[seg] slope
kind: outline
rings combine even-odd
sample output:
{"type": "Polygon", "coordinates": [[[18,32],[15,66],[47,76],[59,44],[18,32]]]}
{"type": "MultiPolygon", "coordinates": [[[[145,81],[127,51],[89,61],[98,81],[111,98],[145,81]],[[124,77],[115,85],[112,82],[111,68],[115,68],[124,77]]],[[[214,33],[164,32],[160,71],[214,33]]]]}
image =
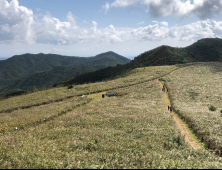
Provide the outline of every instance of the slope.
{"type": "MultiPolygon", "coordinates": [[[[17,56],[13,56],[13,57],[3,61],[0,61],[0,90],[8,85],[14,86],[11,84],[22,78],[24,83],[24,77],[40,72],[45,71],[45,73],[39,73],[47,76],[48,71],[51,70],[48,76],[58,73],[58,74],[62,74],[65,72],[69,73],[71,67],[64,67],[67,66],[72,66],[77,68],[72,70],[76,72],[70,75],[75,77],[78,73],[82,73],[99,69],[110,66],[114,66],[118,64],[123,64],[129,62],[130,60],[117,54],[113,52],[103,53],[98,55],[94,57],[70,57],[52,54],[26,54],[17,56]],[[60,66],[61,73],[57,70],[52,68],[56,66],[60,66]],[[80,68],[75,66],[81,66],[80,68]],[[78,72],[78,68],[81,69],[78,72]]],[[[63,78],[56,81],[52,81],[53,83],[57,83],[71,77],[63,74],[63,78]]],[[[36,84],[32,83],[30,84],[33,86],[36,84]]],[[[42,87],[47,84],[42,84],[41,88],[42,87]]],[[[53,85],[50,81],[48,84],[53,85]]],[[[40,82],[37,78],[36,82],[40,82]]]]}
{"type": "MultiPolygon", "coordinates": [[[[97,65],[94,64],[89,67],[89,65],[71,66],[57,66],[52,69],[52,70],[41,72],[35,73],[27,76],[18,80],[14,83],[3,88],[2,90],[4,93],[8,93],[10,91],[14,91],[12,92],[23,90],[27,91],[28,90],[32,90],[34,86],[39,89],[45,87],[52,87],[53,85],[62,81],[64,81],[79,74],[82,74],[86,72],[90,72],[104,68],[108,67],[106,66],[108,65],[101,65],[103,64],[97,65]]],[[[105,63],[108,64],[108,63],[109,62],[105,63]]]]}
{"type": "Polygon", "coordinates": [[[110,79],[117,77],[124,76],[125,73],[135,68],[151,66],[169,65],[180,64],[195,62],[200,62],[217,61],[221,60],[222,56],[222,39],[216,38],[207,38],[198,41],[190,46],[183,48],[178,48],[167,46],[161,46],[149,51],[143,53],[136,57],[130,62],[121,66],[111,67],[80,75],[61,83],[61,84],[65,85],[72,84],[79,84],[89,82],[93,82],[105,80],[110,79]]]}
{"type": "Polygon", "coordinates": [[[160,168],[163,169],[167,168],[176,169],[207,168],[205,169],[221,168],[222,162],[220,157],[206,150],[194,150],[186,143],[178,130],[172,118],[165,108],[161,90],[158,82],[153,80],[163,75],[168,74],[178,66],[161,66],[157,67],[149,67],[132,70],[126,77],[110,81],[76,86],[72,90],[65,87],[56,88],[16,97],[10,98],[2,101],[0,109],[4,107],[15,107],[22,103],[22,105],[38,101],[34,99],[49,101],[51,97],[51,103],[36,105],[30,108],[22,108],[9,112],[1,113],[0,121],[1,131],[0,146],[1,150],[0,155],[0,168],[70,168],[97,168],[106,169],[111,168],[120,169],[127,168],[146,169],[151,168],[156,169],[160,168]],[[108,91],[120,96],[101,99],[101,97],[91,102],[87,102],[87,96],[82,97],[77,95],[83,94],[87,94],[97,90],[101,91],[105,90],[104,86],[116,89],[108,91]],[[54,99],[71,93],[75,95],[62,101],[54,99]],[[9,132],[6,128],[13,128],[9,132]],[[136,83],[130,86],[130,82],[136,83]],[[124,85],[120,88],[116,85],[124,85]],[[18,127],[16,131],[14,127],[18,127]]]}

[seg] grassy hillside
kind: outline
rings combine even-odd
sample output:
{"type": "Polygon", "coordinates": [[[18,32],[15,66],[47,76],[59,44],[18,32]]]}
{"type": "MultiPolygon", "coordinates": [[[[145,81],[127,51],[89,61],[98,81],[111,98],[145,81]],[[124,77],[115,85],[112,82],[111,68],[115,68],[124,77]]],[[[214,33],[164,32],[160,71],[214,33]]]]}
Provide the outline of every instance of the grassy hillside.
{"type": "Polygon", "coordinates": [[[208,148],[212,149],[217,151],[218,153],[222,151],[222,128],[221,124],[222,120],[222,97],[221,84],[222,66],[222,62],[212,62],[210,63],[197,63],[193,66],[182,68],[178,70],[171,74],[164,77],[167,81],[166,86],[170,89],[171,100],[173,104],[174,109],[178,112],[180,116],[184,118],[192,128],[199,138],[206,143],[208,148]],[[214,106],[216,109],[214,112],[210,107],[214,106]]]}
{"type": "Polygon", "coordinates": [[[165,109],[164,102],[159,84],[155,79],[171,72],[176,69],[180,70],[180,66],[160,66],[156,67],[139,68],[127,73],[125,77],[110,81],[76,86],[72,89],[61,87],[10,98],[1,101],[1,115],[0,120],[1,124],[0,143],[0,168],[156,168],[222,168],[222,163],[221,158],[204,149],[202,150],[194,150],[186,143],[177,128],[171,116],[165,109]],[[101,99],[101,93],[81,97],[77,97],[79,95],[108,90],[120,96],[101,99]],[[14,130],[16,125],[19,130],[14,130]],[[93,101],[90,97],[94,97],[93,101]]]}
{"type": "Polygon", "coordinates": [[[24,108],[29,108],[33,106],[38,106],[44,104],[48,104],[57,101],[61,101],[71,97],[85,95],[91,93],[96,93],[98,92],[110,90],[118,88],[130,86],[140,83],[149,81],[161,77],[170,72],[176,69],[180,68],[180,66],[174,65],[172,66],[164,66],[154,67],[140,68],[130,71],[132,72],[127,73],[128,76],[114,80],[101,82],[97,83],[80,85],[77,85],[70,89],[66,87],[59,87],[41,91],[38,91],[34,93],[29,93],[25,95],[23,95],[1,100],[0,105],[0,113],[7,112],[24,108]]]}
{"type": "Polygon", "coordinates": [[[117,54],[113,52],[103,53],[98,55],[94,57],[70,57],[51,54],[26,54],[18,56],[15,56],[6,60],[0,62],[0,91],[4,91],[9,90],[13,88],[16,88],[24,90],[30,90],[34,86],[40,88],[45,86],[49,87],[58,82],[63,81],[71,77],[75,76],[79,74],[96,70],[110,66],[115,66],[118,64],[124,64],[130,61],[130,60],[117,54]]]}

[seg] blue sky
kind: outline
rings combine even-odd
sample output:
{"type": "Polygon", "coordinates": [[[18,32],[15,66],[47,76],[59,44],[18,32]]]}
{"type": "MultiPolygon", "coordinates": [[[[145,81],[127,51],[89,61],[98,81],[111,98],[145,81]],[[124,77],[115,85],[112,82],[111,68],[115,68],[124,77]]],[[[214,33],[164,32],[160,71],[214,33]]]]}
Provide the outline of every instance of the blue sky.
{"type": "Polygon", "coordinates": [[[184,47],[189,45],[202,38],[207,38],[222,37],[222,23],[221,19],[222,5],[222,0],[104,0],[23,0],[0,0],[0,57],[9,57],[20,54],[29,53],[53,53],[71,56],[93,56],[106,51],[113,51],[126,57],[134,57],[146,51],[162,45],[167,45],[177,47],[184,47]]]}

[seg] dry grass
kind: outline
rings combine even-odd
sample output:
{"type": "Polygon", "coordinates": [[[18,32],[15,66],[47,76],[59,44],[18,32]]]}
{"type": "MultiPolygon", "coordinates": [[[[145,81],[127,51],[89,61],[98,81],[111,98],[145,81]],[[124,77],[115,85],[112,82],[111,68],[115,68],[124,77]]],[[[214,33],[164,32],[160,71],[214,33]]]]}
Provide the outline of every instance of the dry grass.
{"type": "Polygon", "coordinates": [[[38,106],[44,104],[48,104],[50,103],[64,100],[70,97],[82,95],[92,93],[104,91],[121,87],[126,87],[135,84],[143,82],[154,79],[155,78],[160,77],[170,72],[175,69],[179,68],[179,66],[161,66],[157,67],[152,67],[142,68],[136,69],[132,71],[125,77],[105,82],[100,82],[92,84],[76,85],[73,89],[69,89],[66,87],[55,88],[43,91],[40,91],[33,93],[25,95],[13,97],[8,99],[1,100],[0,103],[0,113],[5,112],[9,112],[17,109],[30,107],[34,106],[38,106]]]}
{"type": "Polygon", "coordinates": [[[196,151],[186,144],[184,140],[176,129],[175,124],[168,112],[165,110],[164,103],[159,85],[157,81],[152,81],[124,88],[116,89],[110,92],[122,94],[122,97],[117,97],[98,99],[80,108],[46,123],[20,131],[5,134],[0,137],[0,168],[220,168],[222,164],[221,159],[206,151],[196,151]]]}
{"type": "Polygon", "coordinates": [[[91,100],[84,97],[75,97],[73,98],[64,100],[60,102],[57,102],[39,106],[34,107],[26,109],[21,109],[13,111],[9,113],[1,113],[0,116],[1,116],[0,121],[0,132],[6,133],[8,131],[13,130],[17,127],[18,130],[23,129],[28,126],[31,126],[39,124],[57,117],[72,110],[74,108],[80,105],[82,105],[87,103],[91,100]]]}
{"type": "MultiPolygon", "coordinates": [[[[176,66],[164,66],[160,67],[141,68],[133,71],[126,77],[111,81],[77,86],[69,90],[66,88],[59,88],[32,94],[26,99],[27,95],[8,99],[2,102],[9,104],[14,101],[17,106],[32,105],[46,101],[37,96],[43,96],[47,94],[51,100],[61,97],[65,98],[69,95],[77,95],[91,92],[108,90],[113,93],[120,95],[120,97],[100,98],[96,95],[93,97],[97,98],[91,102],[63,115],[39,125],[31,126],[19,131],[14,131],[4,134],[0,133],[0,168],[222,168],[222,159],[204,150],[193,150],[189,145],[185,143],[184,139],[176,128],[174,121],[165,108],[161,90],[157,81],[147,81],[163,74],[168,73],[178,67],[176,66]],[[38,99],[29,103],[21,103],[22,100],[26,101],[31,100],[31,95],[33,100],[38,99]]],[[[16,121],[16,117],[27,118],[33,115],[38,119],[72,107],[79,103],[85,102],[85,99],[75,98],[31,108],[14,111],[8,114],[16,114],[10,119],[5,119],[10,123],[16,121]],[[48,114],[42,114],[43,112],[48,114]]],[[[9,109],[14,106],[8,106],[9,109]]]]}
{"type": "Polygon", "coordinates": [[[219,153],[222,148],[222,125],[221,127],[222,117],[220,111],[222,108],[222,91],[221,89],[222,63],[213,62],[215,63],[198,63],[192,66],[180,69],[176,71],[172,74],[165,77],[168,80],[167,85],[169,88],[172,102],[175,110],[187,121],[190,126],[194,131],[207,145],[207,147],[215,150],[219,153]],[[210,111],[209,108],[212,105],[218,109],[215,111],[210,111]]]}

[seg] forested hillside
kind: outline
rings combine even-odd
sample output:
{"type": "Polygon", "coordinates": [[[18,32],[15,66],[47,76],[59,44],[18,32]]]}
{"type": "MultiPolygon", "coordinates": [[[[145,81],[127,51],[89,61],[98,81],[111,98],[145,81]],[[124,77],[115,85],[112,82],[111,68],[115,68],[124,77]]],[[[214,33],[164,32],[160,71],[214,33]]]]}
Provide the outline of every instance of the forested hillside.
{"type": "Polygon", "coordinates": [[[60,82],[77,75],[83,73],[93,71],[104,68],[110,66],[115,66],[118,64],[124,64],[130,61],[130,60],[113,52],[107,52],[98,55],[94,57],[71,57],[52,54],[26,54],[22,55],[14,56],[6,60],[0,61],[0,91],[11,90],[9,89],[18,88],[24,90],[28,90],[34,86],[36,86],[39,88],[46,86],[49,87],[56,83],[60,82]]]}
{"type": "Polygon", "coordinates": [[[130,62],[126,64],[118,66],[113,67],[109,67],[104,69],[80,75],[61,83],[61,84],[65,85],[72,84],[79,84],[89,82],[93,82],[100,81],[122,76],[129,71],[135,68],[150,66],[171,65],[177,64],[181,64],[195,62],[199,62],[220,61],[222,58],[222,39],[216,38],[207,38],[198,41],[191,45],[187,47],[183,48],[178,48],[167,46],[161,46],[149,51],[143,53],[136,57],[130,62]]]}

